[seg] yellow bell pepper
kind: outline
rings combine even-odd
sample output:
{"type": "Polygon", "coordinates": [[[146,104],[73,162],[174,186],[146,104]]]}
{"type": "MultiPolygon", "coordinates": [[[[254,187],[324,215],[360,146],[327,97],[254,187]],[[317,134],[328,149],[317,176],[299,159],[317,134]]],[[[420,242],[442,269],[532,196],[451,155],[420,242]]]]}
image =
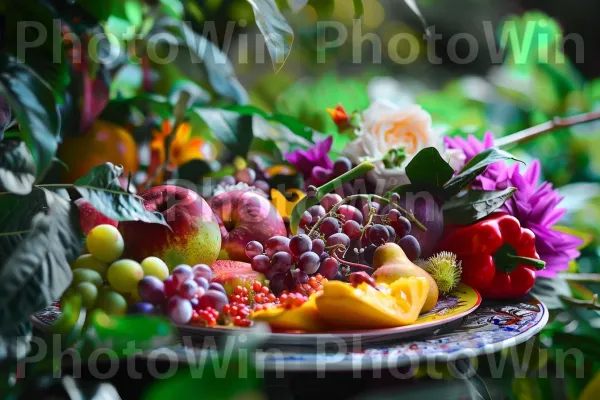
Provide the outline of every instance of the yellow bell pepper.
{"type": "Polygon", "coordinates": [[[408,277],[399,279],[388,285],[381,285],[379,291],[366,283],[359,284],[356,288],[340,281],[328,281],[323,284],[323,292],[315,299],[317,308],[322,321],[331,329],[366,329],[389,328],[413,324],[417,319],[427,298],[429,287],[428,281],[421,277],[408,277]]]}
{"type": "Polygon", "coordinates": [[[307,301],[300,306],[295,308],[288,309],[281,307],[277,307],[254,311],[250,317],[255,321],[260,321],[268,323],[273,330],[316,332],[323,331],[323,325],[318,313],[315,301],[316,293],[309,297],[307,301]]]}

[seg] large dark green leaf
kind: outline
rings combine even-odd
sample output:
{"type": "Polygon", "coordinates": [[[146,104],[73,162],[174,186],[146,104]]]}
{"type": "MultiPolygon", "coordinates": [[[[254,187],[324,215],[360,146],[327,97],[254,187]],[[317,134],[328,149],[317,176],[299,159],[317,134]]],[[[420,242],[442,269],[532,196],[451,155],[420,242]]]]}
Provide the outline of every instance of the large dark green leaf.
{"type": "Polygon", "coordinates": [[[0,190],[22,195],[30,193],[33,184],[35,180],[36,167],[30,152],[24,142],[12,140],[5,140],[0,142],[0,190]]]}
{"type": "Polygon", "coordinates": [[[268,51],[272,60],[274,69],[277,71],[283,66],[291,50],[294,38],[294,34],[291,28],[279,10],[275,0],[247,0],[251,5],[253,9],[257,25],[264,36],[268,51]]]}
{"type": "Polygon", "coordinates": [[[430,147],[422,150],[416,155],[406,167],[406,172],[411,184],[429,188],[437,188],[441,187],[452,178],[454,171],[452,167],[444,160],[436,148],[430,147]]]}
{"type": "Polygon", "coordinates": [[[25,141],[33,156],[36,163],[38,176],[42,174],[50,164],[55,154],[59,140],[60,128],[60,119],[55,98],[49,87],[29,68],[12,57],[0,52],[0,95],[9,103],[19,122],[21,130],[21,137],[25,141]]]}
{"type": "MultiPolygon", "coordinates": [[[[206,38],[194,32],[187,23],[166,17],[164,17],[156,21],[154,28],[148,38],[148,44],[155,49],[159,60],[167,60],[170,53],[176,54],[175,58],[171,61],[181,73],[190,79],[198,83],[203,82],[207,79],[214,91],[222,96],[233,100],[240,104],[246,104],[248,100],[248,94],[237,78],[233,67],[227,56],[214,44],[206,38]]],[[[159,67],[166,62],[154,63],[159,67]]]]}
{"type": "MultiPolygon", "coordinates": [[[[72,275],[69,264],[77,258],[81,251],[79,224],[79,215],[76,207],[72,207],[69,202],[57,194],[43,189],[35,191],[34,202],[39,200],[39,192],[44,198],[47,210],[34,216],[29,230],[8,258],[3,258],[4,262],[0,274],[0,301],[3,305],[3,311],[0,315],[0,327],[2,331],[11,329],[29,318],[31,314],[44,308],[60,297],[71,281],[72,275]]],[[[28,208],[27,197],[18,199],[20,208],[28,208]]],[[[12,218],[21,217],[23,214],[13,216],[12,218]]]]}
{"type": "Polygon", "coordinates": [[[307,140],[312,141],[314,130],[294,117],[283,113],[268,113],[254,106],[248,105],[235,105],[228,108],[230,110],[246,115],[259,115],[268,120],[282,124],[295,134],[307,140]]]}
{"type": "Polygon", "coordinates": [[[252,116],[241,114],[236,112],[223,109],[213,108],[203,108],[200,107],[190,110],[199,116],[207,125],[217,139],[224,145],[225,159],[233,158],[233,156],[246,156],[250,147],[253,138],[252,125],[252,116]]]}
{"type": "Polygon", "coordinates": [[[487,216],[501,207],[516,192],[517,188],[506,188],[508,189],[497,191],[469,191],[466,195],[459,198],[455,198],[444,204],[444,219],[446,224],[451,224],[466,225],[471,224],[487,216]]]}
{"type": "Polygon", "coordinates": [[[465,165],[465,167],[444,186],[444,190],[446,198],[450,198],[456,195],[464,188],[469,185],[480,175],[486,170],[488,166],[496,162],[508,160],[520,161],[508,152],[495,148],[490,148],[480,153],[465,165]]]}
{"type": "Polygon", "coordinates": [[[135,26],[139,26],[142,22],[143,16],[143,0],[106,0],[100,1],[78,0],[77,4],[99,20],[104,21],[108,20],[111,17],[115,17],[129,22],[135,26]]]}
{"type": "Polygon", "coordinates": [[[6,260],[18,246],[30,230],[34,216],[47,210],[47,206],[46,197],[43,191],[35,190],[26,196],[21,196],[8,193],[4,193],[0,194],[0,260],[6,260]]]}
{"type": "Polygon", "coordinates": [[[8,359],[10,360],[21,359],[26,356],[30,348],[30,342],[32,335],[32,326],[30,321],[24,319],[24,321],[6,330],[0,331],[0,361],[8,359]]]}
{"type": "Polygon", "coordinates": [[[551,279],[547,278],[537,277],[535,284],[530,293],[533,296],[544,303],[544,305],[550,309],[565,309],[565,303],[561,300],[561,296],[572,297],[572,291],[567,281],[564,279],[556,277],[551,279]]]}
{"type": "Polygon", "coordinates": [[[109,218],[118,221],[141,221],[151,223],[158,223],[163,225],[167,225],[163,217],[160,213],[156,213],[146,210],[140,197],[134,194],[129,193],[123,190],[119,183],[118,178],[122,174],[123,168],[108,162],[107,163],[94,167],[89,173],[75,182],[74,187],[80,193],[82,197],[86,199],[100,212],[109,218]]]}
{"type": "Polygon", "coordinates": [[[52,90],[57,99],[57,103],[63,103],[66,90],[70,82],[69,66],[65,59],[65,53],[60,30],[57,31],[56,16],[47,8],[34,1],[16,1],[11,3],[6,9],[3,40],[3,44],[8,54],[25,64],[44,80],[52,90]]]}

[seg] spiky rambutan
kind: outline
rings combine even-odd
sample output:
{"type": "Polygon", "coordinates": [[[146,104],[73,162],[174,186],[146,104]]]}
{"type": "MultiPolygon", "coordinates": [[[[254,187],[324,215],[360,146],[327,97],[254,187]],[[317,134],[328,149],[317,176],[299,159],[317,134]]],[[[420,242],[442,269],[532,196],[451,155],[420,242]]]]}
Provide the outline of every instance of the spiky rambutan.
{"type": "Polygon", "coordinates": [[[429,273],[436,282],[439,290],[442,294],[450,293],[456,287],[460,280],[462,271],[461,262],[457,259],[456,255],[450,252],[441,252],[429,258],[421,264],[420,264],[425,271],[429,273]]]}

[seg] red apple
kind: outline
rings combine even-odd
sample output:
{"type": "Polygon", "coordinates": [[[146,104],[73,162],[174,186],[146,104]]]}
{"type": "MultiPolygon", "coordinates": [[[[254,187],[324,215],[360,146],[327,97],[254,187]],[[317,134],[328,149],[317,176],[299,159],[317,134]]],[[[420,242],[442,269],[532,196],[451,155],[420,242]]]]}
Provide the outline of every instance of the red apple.
{"type": "Polygon", "coordinates": [[[108,224],[117,228],[118,222],[111,219],[107,217],[96,209],[93,206],[89,201],[83,198],[79,198],[73,203],[79,208],[80,218],[80,225],[83,233],[86,235],[95,227],[104,224],[108,224]]]}
{"type": "Polygon", "coordinates": [[[278,235],[287,236],[285,225],[281,216],[272,204],[264,197],[254,191],[242,190],[221,193],[210,200],[210,204],[214,212],[218,217],[222,235],[222,249],[219,258],[240,261],[250,261],[245,252],[246,244],[253,240],[259,241],[264,245],[269,238],[278,235]]]}
{"type": "Polygon", "coordinates": [[[190,265],[203,264],[211,265],[217,258],[221,247],[221,236],[218,222],[210,207],[204,199],[196,193],[186,188],[170,185],[163,185],[147,189],[139,195],[143,198],[145,209],[154,212],[160,212],[171,229],[159,224],[152,224],[139,221],[120,222],[119,227],[125,242],[125,257],[140,261],[149,256],[155,256],[161,258],[168,266],[170,270],[181,264],[186,264],[190,265]]]}

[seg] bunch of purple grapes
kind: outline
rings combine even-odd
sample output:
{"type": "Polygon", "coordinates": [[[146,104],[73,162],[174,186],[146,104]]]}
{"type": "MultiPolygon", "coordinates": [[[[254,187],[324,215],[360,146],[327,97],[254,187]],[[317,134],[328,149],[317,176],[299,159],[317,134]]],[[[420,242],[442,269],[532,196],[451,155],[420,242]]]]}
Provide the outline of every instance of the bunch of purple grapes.
{"type": "MultiPolygon", "coordinates": [[[[411,235],[412,224],[399,210],[389,205],[384,205],[374,202],[362,206],[362,211],[350,204],[343,204],[333,213],[329,212],[343,199],[337,194],[328,194],[322,199],[320,204],[309,208],[303,215],[300,222],[300,228],[305,232],[313,231],[312,236],[322,238],[326,243],[326,249],[344,249],[343,258],[348,261],[371,265],[376,248],[388,242],[394,242],[402,248],[410,260],[414,261],[421,256],[421,248],[417,239],[411,235]],[[318,229],[311,229],[318,224],[318,229]]],[[[398,200],[399,195],[395,194],[389,199],[395,204],[398,200]]]]}
{"type": "Polygon", "coordinates": [[[264,247],[259,241],[250,241],[245,248],[245,253],[251,260],[252,269],[265,275],[270,282],[269,287],[277,296],[284,290],[293,290],[296,286],[307,283],[310,276],[319,274],[328,279],[333,279],[337,277],[338,273],[339,262],[325,251],[325,242],[319,238],[311,239],[307,234],[300,234],[289,238],[282,236],[275,236],[268,239],[264,247]]]}

